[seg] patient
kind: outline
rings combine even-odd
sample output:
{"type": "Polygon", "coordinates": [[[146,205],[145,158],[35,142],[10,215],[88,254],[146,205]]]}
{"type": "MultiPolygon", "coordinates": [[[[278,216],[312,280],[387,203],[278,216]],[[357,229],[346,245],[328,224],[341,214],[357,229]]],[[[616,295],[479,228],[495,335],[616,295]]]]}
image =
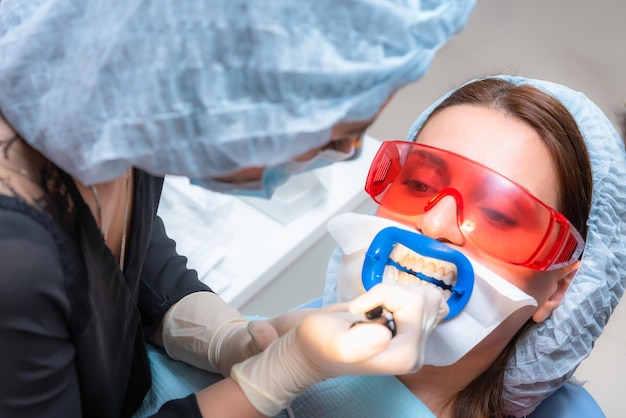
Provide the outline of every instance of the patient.
{"type": "MultiPolygon", "coordinates": [[[[420,263],[420,256],[411,255],[410,238],[400,257],[391,253],[396,268],[386,267],[383,274],[360,274],[368,244],[379,230],[389,226],[430,237],[463,254],[475,271],[474,289],[466,307],[458,315],[438,325],[426,344],[425,366],[415,374],[393,377],[338,378],[313,387],[290,405],[295,416],[379,416],[393,410],[393,416],[500,417],[513,413],[508,401],[510,388],[504,388],[506,366],[516,351],[516,343],[521,336],[532,334],[534,326],[547,320],[560,303],[574,278],[597,270],[586,253],[597,255],[597,249],[584,246],[589,227],[597,234],[599,195],[604,197],[604,187],[623,192],[618,179],[625,171],[623,149],[613,162],[609,158],[601,164],[616,165],[616,172],[592,183],[591,161],[595,161],[594,176],[601,161],[590,157],[586,147],[608,149],[607,143],[618,138],[607,119],[609,137],[587,136],[585,121],[577,121],[557,97],[564,92],[563,86],[512,77],[497,77],[469,82],[432,107],[416,121],[410,136],[417,144],[396,141],[384,143],[373,161],[365,189],[378,204],[377,217],[351,214],[340,216],[328,225],[343,251],[339,266],[331,263],[324,301],[349,300],[380,280],[418,285],[421,278],[444,289],[452,304],[456,298],[454,288],[462,278],[450,264],[428,259],[420,263]],[[475,328],[484,334],[475,337],[470,335],[475,328]],[[476,299],[484,300],[482,306],[476,306],[476,299]]],[[[601,266],[608,274],[594,276],[600,287],[611,285],[616,298],[603,301],[599,310],[607,317],[624,290],[612,277],[623,275],[624,267],[601,266]]],[[[625,223],[624,209],[617,208],[617,222],[625,223]]],[[[582,340],[596,339],[599,333],[594,331],[582,340]]],[[[537,361],[558,363],[558,359],[541,358],[537,361]]],[[[589,300],[585,307],[598,304],[598,300],[589,300]]],[[[567,373],[578,365],[567,365],[567,373]]],[[[563,349],[570,349],[567,338],[563,349]]],[[[535,379],[543,379],[541,370],[535,379]]]]}
{"type": "MultiPolygon", "coordinates": [[[[413,237],[426,237],[430,251],[440,251],[433,242],[461,252],[463,259],[454,284],[451,276],[431,271],[427,278],[436,283],[449,281],[449,318],[438,324],[425,343],[424,367],[414,375],[394,376],[339,377],[311,387],[278,416],[319,417],[447,417],[526,416],[567,381],[590,351],[622,295],[626,278],[626,242],[621,238],[626,226],[626,157],[621,139],[604,114],[586,97],[557,84],[502,75],[492,79],[474,81],[451,96],[445,95],[418,118],[408,135],[420,145],[408,142],[388,143],[380,152],[366,185],[371,196],[381,204],[377,216],[343,214],[329,223],[329,228],[346,254],[336,250],[329,266],[324,303],[350,299],[363,291],[363,254],[379,231],[391,226],[413,237]],[[384,154],[398,167],[413,167],[399,156],[421,157],[428,169],[447,161],[450,171],[431,169],[428,181],[416,182],[413,177],[373,175],[383,171],[384,154]],[[528,255],[532,237],[541,236],[541,221],[556,222],[554,230],[572,238],[573,245],[564,247],[550,235],[541,248],[555,250],[528,255]],[[436,179],[450,181],[447,185],[459,191],[440,190],[430,206],[422,210],[417,204],[421,193],[435,194],[436,179]],[[461,296],[469,262],[475,284],[467,301],[461,296]],[[503,196],[495,202],[480,199],[495,190],[503,196]],[[491,180],[478,190],[469,187],[482,178],[491,180]],[[463,184],[454,170],[462,168],[467,182],[463,184]],[[526,211],[523,217],[507,216],[522,208],[526,211]],[[499,176],[503,174],[528,190],[524,190],[499,176]],[[349,255],[361,253],[360,262],[354,262],[349,255]],[[548,211],[535,197],[557,210],[548,211]],[[479,234],[493,228],[487,240],[479,234]],[[487,216],[491,224],[482,223],[480,216],[487,216]],[[578,257],[584,239],[584,254],[578,257]],[[405,208],[406,201],[416,204],[405,208]]],[[[176,398],[208,385],[211,379],[183,363],[171,361],[171,370],[153,369],[156,380],[163,381],[176,398]]],[[[383,280],[413,278],[404,272],[383,280]]],[[[402,238],[410,249],[415,240],[402,238]]],[[[291,312],[297,317],[307,312],[291,312]]],[[[163,355],[153,350],[151,357],[163,355]]]]}

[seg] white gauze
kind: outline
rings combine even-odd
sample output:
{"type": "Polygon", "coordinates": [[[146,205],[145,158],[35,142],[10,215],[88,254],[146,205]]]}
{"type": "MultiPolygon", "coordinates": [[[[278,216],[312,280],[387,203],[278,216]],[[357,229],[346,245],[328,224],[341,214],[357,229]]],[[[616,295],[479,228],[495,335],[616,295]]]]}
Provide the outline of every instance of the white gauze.
{"type": "MultiPolygon", "coordinates": [[[[476,261],[466,255],[473,268],[475,276],[473,291],[468,303],[459,314],[452,318],[441,322],[430,335],[426,344],[425,365],[444,366],[452,364],[458,361],[488,335],[512,313],[525,306],[538,306],[535,299],[476,261]]],[[[391,220],[375,216],[352,213],[346,213],[331,219],[328,224],[328,231],[342,250],[342,256],[337,275],[337,302],[349,301],[365,292],[361,276],[365,253],[376,234],[383,229],[391,226],[417,233],[414,229],[391,220]]]]}

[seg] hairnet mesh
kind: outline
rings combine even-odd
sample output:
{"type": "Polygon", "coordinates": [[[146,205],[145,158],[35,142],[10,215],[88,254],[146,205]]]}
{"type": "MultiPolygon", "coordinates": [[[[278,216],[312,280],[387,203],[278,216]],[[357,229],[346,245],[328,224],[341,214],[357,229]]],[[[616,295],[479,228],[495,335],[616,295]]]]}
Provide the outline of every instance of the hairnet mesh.
{"type": "MultiPolygon", "coordinates": [[[[530,84],[548,93],[565,105],[575,119],[584,137],[591,160],[593,180],[592,205],[589,218],[585,249],[580,267],[560,305],[547,320],[537,325],[518,342],[516,352],[509,362],[505,376],[505,413],[516,416],[524,416],[532,412],[542,400],[554,392],[571,377],[580,363],[590,354],[594,341],[598,338],[623,294],[626,280],[626,186],[626,155],[623,142],[615,128],[601,110],[583,94],[554,83],[511,76],[498,76],[517,85],[530,84]]],[[[433,104],[415,121],[408,134],[408,139],[412,139],[431,112],[450,92],[433,104]]]]}
{"type": "Polygon", "coordinates": [[[338,121],[366,120],[373,116],[393,92],[425,74],[438,48],[465,26],[476,0],[254,0],[76,0],[1,0],[0,13],[0,110],[8,121],[33,147],[86,184],[112,179],[133,165],[155,174],[175,174],[198,178],[224,175],[240,168],[276,164],[329,141],[330,128],[338,121]]]}

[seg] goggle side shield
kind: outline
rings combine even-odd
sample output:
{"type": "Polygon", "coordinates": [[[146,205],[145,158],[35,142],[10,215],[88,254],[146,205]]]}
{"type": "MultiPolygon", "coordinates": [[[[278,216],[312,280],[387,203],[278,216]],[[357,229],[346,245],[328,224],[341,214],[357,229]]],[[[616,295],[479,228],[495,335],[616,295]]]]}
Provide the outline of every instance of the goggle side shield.
{"type": "Polygon", "coordinates": [[[465,238],[479,250],[506,262],[539,270],[551,270],[570,264],[578,259],[584,247],[584,241],[579,233],[563,215],[539,200],[522,187],[496,172],[482,165],[457,154],[422,144],[404,141],[383,142],[372,163],[367,177],[365,191],[382,207],[400,214],[413,216],[425,213],[445,196],[451,196],[456,200],[458,225],[465,238]]]}

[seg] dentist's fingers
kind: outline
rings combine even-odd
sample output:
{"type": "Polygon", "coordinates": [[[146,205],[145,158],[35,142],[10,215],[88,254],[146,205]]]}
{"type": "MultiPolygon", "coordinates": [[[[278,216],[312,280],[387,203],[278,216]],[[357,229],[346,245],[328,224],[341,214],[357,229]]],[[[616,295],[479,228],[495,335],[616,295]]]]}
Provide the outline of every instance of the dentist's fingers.
{"type": "Polygon", "coordinates": [[[431,320],[437,323],[448,314],[449,308],[441,291],[429,285],[394,285],[381,283],[375,286],[368,292],[358,297],[350,303],[349,308],[350,312],[356,313],[369,311],[379,306],[383,306],[388,310],[394,314],[394,319],[397,321],[407,320],[411,322],[415,322],[416,316],[425,309],[432,313],[437,312],[435,316],[431,315],[427,315],[431,320]]]}
{"type": "Polygon", "coordinates": [[[365,361],[382,352],[389,344],[391,340],[391,332],[384,326],[377,324],[366,324],[356,327],[350,326],[355,322],[362,319],[362,315],[336,313],[331,316],[323,314],[312,315],[303,320],[297,331],[297,336],[302,345],[304,351],[318,364],[324,368],[328,365],[329,371],[335,370],[337,366],[330,366],[334,363],[348,363],[346,370],[352,368],[348,365],[365,361]]]}
{"type": "Polygon", "coordinates": [[[289,311],[264,321],[270,324],[275,330],[279,337],[285,334],[298,324],[306,317],[312,314],[323,312],[327,313],[334,312],[348,312],[348,307],[349,303],[341,303],[329,305],[321,308],[313,309],[302,309],[289,311]]]}
{"type": "Polygon", "coordinates": [[[316,310],[310,309],[303,309],[301,310],[297,310],[286,312],[282,314],[272,318],[266,320],[266,322],[272,325],[278,334],[280,336],[284,335],[301,322],[304,318],[308,316],[316,310]]]}
{"type": "Polygon", "coordinates": [[[365,294],[360,296],[351,303],[350,308],[351,312],[364,312],[381,305],[392,312],[396,325],[397,333],[385,350],[366,361],[371,373],[384,373],[403,374],[415,372],[420,369],[423,364],[426,340],[434,328],[448,314],[448,307],[442,294],[439,290],[428,286],[415,285],[411,286],[384,284],[379,284],[365,294]]]}
{"type": "Polygon", "coordinates": [[[275,340],[279,337],[279,335],[275,328],[269,322],[263,321],[252,321],[248,323],[247,330],[251,337],[251,343],[255,350],[260,351],[264,350],[275,340]]]}

